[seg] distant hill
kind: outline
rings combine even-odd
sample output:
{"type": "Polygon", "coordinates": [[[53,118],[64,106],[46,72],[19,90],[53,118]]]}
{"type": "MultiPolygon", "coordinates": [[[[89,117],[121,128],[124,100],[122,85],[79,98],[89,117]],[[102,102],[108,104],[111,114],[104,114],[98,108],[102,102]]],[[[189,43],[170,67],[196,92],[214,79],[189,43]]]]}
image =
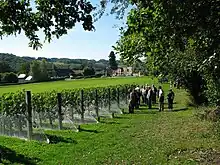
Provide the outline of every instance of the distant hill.
{"type": "Polygon", "coordinates": [[[35,59],[30,60],[32,59],[28,58],[25,58],[16,56],[12,54],[2,53],[0,53],[0,61],[4,62],[9,64],[11,68],[14,72],[18,72],[22,64],[26,62],[29,62],[35,59]]]}
{"type": "MultiPolygon", "coordinates": [[[[97,60],[99,61],[94,60],[82,59],[78,59],[60,58],[52,58],[38,57],[37,60],[41,60],[44,59],[48,62],[54,63],[57,67],[64,68],[68,68],[76,70],[80,70],[87,66],[90,66],[94,68],[98,71],[105,70],[105,69],[108,65],[108,60],[103,59],[97,60]]],[[[20,57],[12,54],[4,53],[0,53],[0,61],[2,61],[9,64],[13,71],[15,72],[19,72],[19,70],[22,64],[27,62],[31,62],[34,60],[36,60],[36,58],[32,57],[26,57],[28,56],[22,57],[20,57]]]]}

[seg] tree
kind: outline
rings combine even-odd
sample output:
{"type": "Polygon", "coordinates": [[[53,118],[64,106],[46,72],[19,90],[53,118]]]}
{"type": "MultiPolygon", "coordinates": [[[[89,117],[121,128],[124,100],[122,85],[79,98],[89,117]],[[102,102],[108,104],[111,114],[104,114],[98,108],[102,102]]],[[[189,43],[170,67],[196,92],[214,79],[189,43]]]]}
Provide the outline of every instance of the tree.
{"type": "Polygon", "coordinates": [[[30,73],[30,63],[28,62],[26,62],[22,64],[20,68],[19,72],[27,75],[30,73]]]}
{"type": "Polygon", "coordinates": [[[12,70],[9,65],[9,64],[3,61],[0,61],[0,73],[11,72],[12,70]]]}
{"type": "Polygon", "coordinates": [[[41,79],[41,73],[40,62],[36,60],[32,62],[30,67],[31,69],[31,75],[33,76],[33,80],[36,81],[40,81],[41,79]]]}
{"type": "Polygon", "coordinates": [[[109,55],[109,65],[112,70],[116,70],[118,67],[118,65],[116,61],[116,57],[114,52],[112,50],[109,55]]]}
{"type": "MultiPolygon", "coordinates": [[[[121,57],[124,62],[131,63],[135,60],[145,57],[148,68],[153,68],[161,73],[165,74],[169,73],[174,80],[177,76],[186,78],[184,84],[186,88],[190,90],[195,87],[194,85],[203,83],[203,88],[201,91],[197,90],[196,96],[198,96],[202,94],[208,79],[216,79],[220,76],[218,71],[219,55],[219,50],[220,48],[218,42],[220,39],[220,24],[218,23],[220,20],[218,9],[219,5],[217,1],[208,1],[204,0],[194,1],[190,0],[182,1],[171,0],[167,1],[158,0],[148,1],[132,1],[132,3],[136,5],[136,8],[131,10],[127,19],[127,28],[121,28],[121,37],[114,48],[121,57]],[[193,79],[194,75],[198,78],[193,79]]],[[[200,87],[196,88],[201,89],[200,87]]]]}
{"type": "Polygon", "coordinates": [[[32,62],[31,67],[31,75],[33,76],[33,80],[36,81],[47,81],[49,78],[48,69],[48,65],[45,59],[44,59],[41,61],[36,60],[32,62]]]}
{"type": "Polygon", "coordinates": [[[41,62],[40,66],[41,70],[41,81],[45,81],[49,79],[48,70],[48,65],[45,59],[44,58],[41,62]]]}
{"type": "Polygon", "coordinates": [[[83,71],[83,75],[86,76],[90,76],[95,75],[95,71],[94,68],[88,67],[86,67],[83,71]]]}
{"type": "Polygon", "coordinates": [[[12,73],[5,73],[3,77],[3,81],[7,82],[8,83],[17,83],[18,82],[18,78],[16,74],[12,73]]]}
{"type": "Polygon", "coordinates": [[[34,1],[26,0],[19,1],[11,0],[0,1],[0,21],[1,25],[0,30],[0,37],[11,35],[15,35],[19,34],[23,31],[30,41],[29,46],[37,49],[42,46],[39,37],[37,33],[40,30],[42,30],[45,36],[45,40],[50,42],[53,36],[58,38],[63,35],[67,34],[68,30],[73,28],[77,22],[82,23],[83,28],[90,31],[94,29],[93,24],[91,13],[95,8],[91,4],[91,3],[85,0],[78,1],[72,0],[66,0],[62,1],[58,0],[38,0],[34,1]],[[31,2],[35,2],[32,5],[31,2]]]}

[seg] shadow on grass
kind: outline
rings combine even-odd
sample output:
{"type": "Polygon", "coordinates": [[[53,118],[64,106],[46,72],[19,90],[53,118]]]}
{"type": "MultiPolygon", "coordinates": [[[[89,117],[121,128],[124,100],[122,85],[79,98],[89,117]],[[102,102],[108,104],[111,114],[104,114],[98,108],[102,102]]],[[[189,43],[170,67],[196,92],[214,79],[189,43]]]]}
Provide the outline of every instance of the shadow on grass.
{"type": "Polygon", "coordinates": [[[77,144],[77,140],[76,142],[75,140],[71,138],[67,138],[60,136],[48,134],[46,134],[47,138],[49,139],[51,144],[56,144],[61,142],[66,143],[70,143],[77,144]]]}
{"type": "Polygon", "coordinates": [[[158,107],[154,107],[150,109],[147,108],[147,110],[159,110],[159,108],[158,107]]]}
{"type": "Polygon", "coordinates": [[[29,158],[21,154],[18,154],[14,151],[4,146],[0,146],[0,154],[1,158],[0,161],[2,164],[2,160],[4,164],[15,164],[13,163],[20,164],[34,165],[41,160],[38,158],[29,158]]]}
{"type": "Polygon", "coordinates": [[[188,110],[188,108],[186,107],[182,108],[173,109],[172,112],[176,112],[188,110]]]}
{"type": "Polygon", "coordinates": [[[120,123],[113,121],[108,121],[110,122],[106,121],[100,121],[100,123],[107,124],[120,124],[120,123]]]}
{"type": "Polygon", "coordinates": [[[134,114],[157,114],[158,112],[159,111],[146,110],[144,111],[135,111],[134,114]]]}
{"type": "Polygon", "coordinates": [[[100,133],[101,131],[94,130],[90,130],[82,128],[81,129],[80,127],[79,132],[85,132],[96,133],[100,133]]]}
{"type": "MultiPolygon", "coordinates": [[[[115,119],[128,119],[129,117],[124,116],[120,115],[122,116],[114,116],[115,119]]],[[[122,113],[125,114],[129,114],[127,111],[126,113],[122,113]]]]}

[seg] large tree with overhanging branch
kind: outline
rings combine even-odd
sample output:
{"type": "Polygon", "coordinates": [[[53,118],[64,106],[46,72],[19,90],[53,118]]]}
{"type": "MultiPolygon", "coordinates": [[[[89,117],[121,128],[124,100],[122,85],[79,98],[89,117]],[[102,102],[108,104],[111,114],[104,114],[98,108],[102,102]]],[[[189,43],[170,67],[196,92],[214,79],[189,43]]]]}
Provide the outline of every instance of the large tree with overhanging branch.
{"type": "MultiPolygon", "coordinates": [[[[126,27],[122,28],[120,40],[119,40],[114,48],[125,62],[130,63],[139,58],[146,57],[149,68],[155,68],[164,74],[170,74],[172,78],[181,77],[185,80],[184,84],[191,92],[195,96],[201,96],[205,89],[204,84],[209,84],[205,87],[211,87],[210,89],[219,84],[218,80],[220,76],[219,67],[220,57],[219,53],[220,47],[220,15],[219,11],[220,7],[220,0],[196,0],[169,0],[165,1],[161,0],[143,1],[132,0],[132,2],[136,7],[131,10],[127,18],[127,22],[126,27]],[[203,82],[205,78],[206,83],[203,82]]],[[[207,91],[212,91],[212,95],[219,97],[219,93],[209,90],[207,91]]],[[[199,103],[200,98],[195,98],[197,103],[199,103]]]]}
{"type": "Polygon", "coordinates": [[[94,29],[92,16],[91,13],[95,9],[89,1],[83,0],[0,0],[0,37],[11,35],[18,35],[23,31],[26,36],[30,39],[29,46],[37,49],[42,46],[39,37],[39,31],[43,31],[46,41],[50,42],[53,37],[59,38],[61,35],[67,34],[68,30],[73,28],[77,23],[81,23],[84,29],[90,31],[94,29]]]}
{"type": "Polygon", "coordinates": [[[81,25],[85,31],[90,31],[94,30],[94,22],[98,20],[104,14],[106,10],[107,4],[112,3],[116,5],[111,9],[111,13],[117,12],[117,16],[123,15],[124,11],[128,6],[129,2],[124,0],[124,2],[120,1],[110,0],[111,1],[104,0],[98,1],[97,4],[93,4],[88,0],[0,0],[0,35],[1,39],[6,36],[13,35],[18,35],[23,32],[29,40],[29,46],[36,50],[42,47],[42,42],[39,36],[43,31],[44,41],[50,42],[54,37],[59,38],[64,35],[68,33],[68,29],[69,30],[76,26],[77,23],[81,25]]]}

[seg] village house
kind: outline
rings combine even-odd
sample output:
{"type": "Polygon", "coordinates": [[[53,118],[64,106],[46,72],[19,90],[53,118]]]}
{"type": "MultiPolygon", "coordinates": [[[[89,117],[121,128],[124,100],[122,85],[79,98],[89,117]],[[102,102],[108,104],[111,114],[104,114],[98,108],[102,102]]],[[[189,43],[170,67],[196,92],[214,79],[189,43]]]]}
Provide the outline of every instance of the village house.
{"type": "Polygon", "coordinates": [[[113,70],[113,76],[132,76],[133,72],[132,67],[118,67],[118,69],[117,70],[113,70]]]}
{"type": "Polygon", "coordinates": [[[25,82],[26,77],[27,78],[26,74],[19,74],[18,77],[18,83],[22,83],[25,82]]]}

